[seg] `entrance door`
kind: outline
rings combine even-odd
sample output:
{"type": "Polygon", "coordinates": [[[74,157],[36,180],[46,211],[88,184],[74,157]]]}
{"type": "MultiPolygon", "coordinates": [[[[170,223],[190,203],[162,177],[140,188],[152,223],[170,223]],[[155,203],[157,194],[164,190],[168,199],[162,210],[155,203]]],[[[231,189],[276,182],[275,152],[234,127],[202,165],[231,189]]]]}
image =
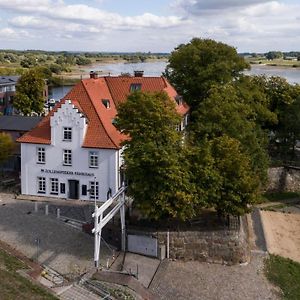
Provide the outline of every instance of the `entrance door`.
{"type": "Polygon", "coordinates": [[[68,181],[69,183],[69,198],[72,199],[79,199],[79,181],[77,180],[70,180],[68,181]]]}

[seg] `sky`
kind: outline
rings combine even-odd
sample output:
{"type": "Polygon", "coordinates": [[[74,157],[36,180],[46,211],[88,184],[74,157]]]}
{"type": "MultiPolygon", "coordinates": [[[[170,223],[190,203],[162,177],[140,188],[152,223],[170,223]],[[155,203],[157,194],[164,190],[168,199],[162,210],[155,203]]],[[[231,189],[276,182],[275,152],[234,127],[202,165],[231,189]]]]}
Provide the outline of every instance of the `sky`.
{"type": "Polygon", "coordinates": [[[300,0],[279,0],[275,1],[263,0],[92,0],[88,1],[80,0],[0,0],[0,48],[23,50],[29,49],[77,51],[99,51],[132,52],[140,51],[147,52],[170,52],[180,44],[189,42],[193,37],[209,38],[226,43],[235,47],[238,52],[266,52],[271,50],[286,51],[300,51],[300,0]]]}

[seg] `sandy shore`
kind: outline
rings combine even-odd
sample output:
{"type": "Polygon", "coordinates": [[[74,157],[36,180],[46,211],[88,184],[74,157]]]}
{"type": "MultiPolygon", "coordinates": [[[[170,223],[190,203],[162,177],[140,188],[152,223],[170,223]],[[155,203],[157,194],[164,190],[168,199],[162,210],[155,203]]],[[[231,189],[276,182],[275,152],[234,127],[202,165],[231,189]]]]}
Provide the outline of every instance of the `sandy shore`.
{"type": "Polygon", "coordinates": [[[300,262],[300,214],[287,214],[279,212],[261,211],[262,219],[268,251],[273,254],[276,254],[300,262]]]}

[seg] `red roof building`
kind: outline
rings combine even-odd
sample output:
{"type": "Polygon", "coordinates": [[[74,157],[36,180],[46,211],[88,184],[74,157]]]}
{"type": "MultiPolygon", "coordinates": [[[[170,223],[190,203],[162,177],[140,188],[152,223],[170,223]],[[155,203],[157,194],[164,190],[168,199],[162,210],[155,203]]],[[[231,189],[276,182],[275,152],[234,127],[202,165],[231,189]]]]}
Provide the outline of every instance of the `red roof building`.
{"type": "MultiPolygon", "coordinates": [[[[66,100],[70,100],[88,119],[87,132],[82,147],[91,148],[116,149],[120,149],[120,143],[124,140],[124,136],[116,129],[112,122],[117,113],[116,107],[121,103],[125,101],[128,95],[132,92],[134,88],[146,92],[154,92],[163,91],[167,93],[171,99],[175,99],[180,98],[175,90],[164,77],[129,77],[125,76],[113,77],[100,77],[85,79],[73,87],[72,89],[48,115],[33,129],[18,140],[21,143],[47,144],[51,144],[51,137],[50,118],[61,106],[66,100]]],[[[176,106],[177,111],[184,117],[189,111],[189,106],[181,100],[176,106]]]]}
{"type": "Polygon", "coordinates": [[[189,108],[164,77],[99,77],[93,72],[91,78],[82,80],[76,85],[69,92],[38,125],[18,139],[21,144],[21,189],[23,194],[86,200],[97,199],[104,202],[110,193],[114,194],[121,185],[121,168],[122,164],[121,143],[126,137],[118,131],[112,123],[117,114],[117,106],[125,100],[130,93],[136,90],[147,92],[154,92],[165,91],[176,103],[176,109],[182,116],[182,121],[179,130],[183,129],[187,122],[189,108]]]}

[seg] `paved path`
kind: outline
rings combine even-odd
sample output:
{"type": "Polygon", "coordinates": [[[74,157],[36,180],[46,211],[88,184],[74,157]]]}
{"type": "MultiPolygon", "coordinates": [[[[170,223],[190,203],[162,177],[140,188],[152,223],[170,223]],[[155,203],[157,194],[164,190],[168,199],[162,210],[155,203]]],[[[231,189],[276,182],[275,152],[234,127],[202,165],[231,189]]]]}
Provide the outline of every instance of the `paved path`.
{"type": "Polygon", "coordinates": [[[127,252],[125,256],[125,258],[123,267],[123,271],[126,272],[133,274],[137,277],[139,282],[145,287],[148,288],[151,281],[152,281],[153,277],[157,270],[160,263],[160,260],[140,255],[132,253],[127,252]]]}
{"type": "MultiPolygon", "coordinates": [[[[93,259],[93,237],[79,231],[56,219],[55,216],[46,216],[42,213],[34,213],[34,203],[29,201],[22,201],[13,199],[13,196],[9,194],[0,194],[0,239],[15,248],[28,257],[34,259],[38,258],[39,263],[44,264],[64,275],[69,274],[73,276],[81,274],[94,266],[93,259]],[[37,248],[36,238],[40,238],[40,244],[37,248]]],[[[101,249],[101,264],[105,265],[108,257],[111,259],[112,252],[105,247],[101,249]]]]}

